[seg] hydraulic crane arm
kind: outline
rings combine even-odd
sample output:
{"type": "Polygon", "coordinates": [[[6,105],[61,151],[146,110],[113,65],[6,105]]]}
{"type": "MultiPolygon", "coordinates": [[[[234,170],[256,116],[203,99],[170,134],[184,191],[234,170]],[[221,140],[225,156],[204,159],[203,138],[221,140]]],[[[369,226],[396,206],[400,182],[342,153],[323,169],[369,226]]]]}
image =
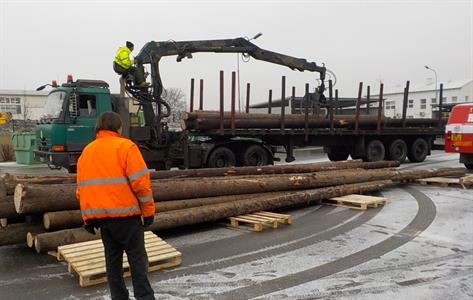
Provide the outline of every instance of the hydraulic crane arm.
{"type": "Polygon", "coordinates": [[[149,42],[141,50],[136,58],[137,62],[143,64],[149,64],[160,60],[160,57],[177,55],[177,61],[181,61],[184,57],[192,58],[192,53],[199,52],[230,53],[246,53],[256,59],[273,63],[288,67],[293,70],[319,72],[322,80],[325,79],[326,68],[322,66],[318,66],[315,62],[309,62],[305,59],[290,56],[262,49],[251,42],[244,38],[237,38],[235,39],[212,40],[192,41],[183,41],[177,42],[173,41],[157,42],[149,42]]]}
{"type": "MultiPolygon", "coordinates": [[[[257,46],[245,38],[237,38],[233,39],[210,40],[190,41],[171,41],[149,42],[143,47],[135,58],[137,68],[143,68],[143,64],[150,64],[151,68],[151,88],[146,92],[129,85],[127,89],[142,103],[145,120],[145,124],[158,129],[161,125],[161,119],[170,113],[168,105],[163,101],[162,97],[163,87],[159,70],[159,63],[162,57],[171,56],[177,56],[178,63],[184,58],[192,58],[192,53],[202,52],[225,53],[239,53],[246,54],[256,59],[288,67],[293,70],[316,72],[320,74],[321,83],[316,92],[316,96],[320,99],[325,99],[323,93],[325,89],[324,83],[326,72],[326,67],[317,65],[315,62],[309,62],[305,59],[290,56],[262,49],[257,46]],[[162,105],[168,109],[166,115],[162,111],[162,105]],[[152,103],[156,103],[157,114],[155,114],[152,103]]],[[[158,140],[161,140],[161,133],[157,132],[158,140]]]]}

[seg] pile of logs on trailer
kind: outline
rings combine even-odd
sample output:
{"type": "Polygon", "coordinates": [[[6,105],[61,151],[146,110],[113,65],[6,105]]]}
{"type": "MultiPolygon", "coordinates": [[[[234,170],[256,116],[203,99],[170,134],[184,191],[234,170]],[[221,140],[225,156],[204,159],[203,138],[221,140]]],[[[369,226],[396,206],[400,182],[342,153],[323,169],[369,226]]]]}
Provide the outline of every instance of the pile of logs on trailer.
{"type": "MultiPolygon", "coordinates": [[[[430,170],[397,170],[399,163],[395,161],[363,162],[359,160],[348,161],[254,167],[236,167],[213,169],[194,169],[151,172],[152,186],[156,203],[155,221],[148,230],[158,231],[182,226],[215,221],[229,217],[265,210],[273,211],[294,207],[318,204],[321,200],[350,194],[377,191],[394,185],[418,179],[439,176],[461,176],[465,174],[465,168],[446,168],[430,170]]],[[[84,230],[79,205],[75,195],[75,175],[71,174],[43,175],[39,176],[5,174],[0,177],[0,215],[2,228],[0,228],[0,245],[14,244],[27,242],[28,247],[33,248],[39,253],[55,250],[57,246],[101,238],[99,234],[93,235],[84,230]]]]}

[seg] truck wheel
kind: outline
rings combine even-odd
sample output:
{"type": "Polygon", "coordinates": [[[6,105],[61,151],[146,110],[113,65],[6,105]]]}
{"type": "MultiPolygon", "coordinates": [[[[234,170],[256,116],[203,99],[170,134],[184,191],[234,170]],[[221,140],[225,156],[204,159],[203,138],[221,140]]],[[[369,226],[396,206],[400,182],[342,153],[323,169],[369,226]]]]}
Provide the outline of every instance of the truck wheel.
{"type": "Polygon", "coordinates": [[[213,150],[208,159],[208,166],[212,168],[219,168],[226,167],[235,166],[236,162],[236,159],[234,154],[229,148],[225,147],[217,147],[217,148],[213,150]]]}
{"type": "Polygon", "coordinates": [[[373,140],[368,143],[368,144],[366,148],[366,153],[365,160],[370,162],[383,160],[385,155],[385,148],[382,142],[378,140],[373,140]]]}
{"type": "Polygon", "coordinates": [[[406,160],[408,149],[406,142],[402,139],[396,139],[390,143],[388,155],[388,159],[398,161],[402,163],[406,160]]]}
{"type": "Polygon", "coordinates": [[[268,165],[270,162],[269,156],[266,150],[262,147],[258,145],[252,145],[246,149],[243,155],[243,166],[257,166],[268,165]]]}
{"type": "Polygon", "coordinates": [[[425,139],[421,138],[417,138],[410,146],[409,152],[408,153],[408,157],[411,162],[420,162],[424,161],[428,153],[429,148],[427,143],[425,139]]]}
{"type": "Polygon", "coordinates": [[[464,163],[465,167],[470,170],[473,170],[473,164],[468,163],[464,163]]]}

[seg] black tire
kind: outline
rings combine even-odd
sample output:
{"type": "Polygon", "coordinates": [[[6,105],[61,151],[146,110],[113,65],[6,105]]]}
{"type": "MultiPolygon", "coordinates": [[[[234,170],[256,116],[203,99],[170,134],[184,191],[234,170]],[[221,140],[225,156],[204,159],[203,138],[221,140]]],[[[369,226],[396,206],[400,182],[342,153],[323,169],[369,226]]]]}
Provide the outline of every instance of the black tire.
{"type": "Polygon", "coordinates": [[[270,164],[270,158],[268,152],[262,146],[258,145],[252,145],[246,149],[243,154],[241,162],[242,162],[243,166],[261,166],[270,164]]]}
{"type": "Polygon", "coordinates": [[[400,161],[398,162],[402,163],[406,160],[408,152],[408,148],[406,142],[402,139],[396,139],[390,143],[389,149],[387,157],[391,160],[400,161]]]}
{"type": "Polygon", "coordinates": [[[470,170],[473,170],[473,164],[469,163],[464,163],[465,167],[470,170]]]}
{"type": "Polygon", "coordinates": [[[383,160],[385,156],[385,148],[382,142],[378,140],[372,140],[367,144],[366,149],[365,161],[371,161],[369,162],[379,161],[383,160]]]}
{"type": "Polygon", "coordinates": [[[340,161],[347,160],[349,156],[349,153],[347,152],[337,151],[339,152],[333,152],[327,153],[327,155],[330,161],[340,161]]]}
{"type": "Polygon", "coordinates": [[[234,154],[229,148],[221,146],[214,149],[209,156],[208,161],[208,166],[212,168],[219,168],[226,167],[235,166],[236,162],[236,159],[234,154]]]}
{"type": "Polygon", "coordinates": [[[426,140],[422,138],[417,138],[410,146],[409,148],[408,157],[411,162],[420,162],[424,161],[428,154],[429,148],[428,144],[426,140]]]}
{"type": "Polygon", "coordinates": [[[75,165],[71,165],[67,167],[68,173],[73,174],[77,173],[77,166],[75,165]]]}

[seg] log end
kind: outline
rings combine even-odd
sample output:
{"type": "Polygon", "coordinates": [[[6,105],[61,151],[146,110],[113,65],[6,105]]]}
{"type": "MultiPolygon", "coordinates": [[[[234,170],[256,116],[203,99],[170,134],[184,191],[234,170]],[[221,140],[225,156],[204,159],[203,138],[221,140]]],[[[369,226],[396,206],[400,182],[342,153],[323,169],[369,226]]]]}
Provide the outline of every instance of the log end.
{"type": "Polygon", "coordinates": [[[39,240],[37,235],[35,236],[34,237],[34,249],[35,249],[37,253],[41,253],[41,251],[40,240],[39,240]]]}
{"type": "Polygon", "coordinates": [[[22,198],[26,195],[26,190],[23,184],[17,184],[15,188],[14,197],[14,203],[16,212],[19,214],[21,213],[21,202],[22,198]]]}
{"type": "Polygon", "coordinates": [[[51,224],[49,215],[48,213],[44,213],[43,216],[43,225],[46,230],[49,231],[50,227],[51,224]]]}
{"type": "Polygon", "coordinates": [[[32,232],[28,232],[26,236],[26,241],[27,245],[29,248],[33,248],[35,245],[35,236],[32,232]]]}

